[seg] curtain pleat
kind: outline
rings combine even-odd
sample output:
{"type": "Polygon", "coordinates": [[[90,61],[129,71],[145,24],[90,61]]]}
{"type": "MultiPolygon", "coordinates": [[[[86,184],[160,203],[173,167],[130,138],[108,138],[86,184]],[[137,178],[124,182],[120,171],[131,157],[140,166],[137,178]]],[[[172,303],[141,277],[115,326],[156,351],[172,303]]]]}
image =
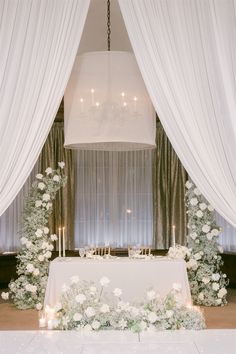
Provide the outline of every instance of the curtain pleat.
{"type": "Polygon", "coordinates": [[[166,249],[170,247],[172,242],[172,226],[176,225],[176,242],[180,244],[186,244],[186,219],[185,196],[185,185],[187,176],[186,172],[171,145],[160,122],[158,120],[156,131],[156,143],[157,145],[153,162],[153,223],[154,247],[160,249],[166,249]]]}
{"type": "Polygon", "coordinates": [[[57,168],[59,161],[65,161],[65,173],[67,177],[67,183],[65,187],[60,190],[54,202],[53,211],[49,221],[50,232],[58,234],[58,228],[65,225],[66,235],[66,249],[74,249],[74,214],[75,192],[75,165],[74,152],[68,149],[64,149],[64,122],[55,122],[52,127],[39,158],[39,171],[44,171],[48,167],[57,168]]]}

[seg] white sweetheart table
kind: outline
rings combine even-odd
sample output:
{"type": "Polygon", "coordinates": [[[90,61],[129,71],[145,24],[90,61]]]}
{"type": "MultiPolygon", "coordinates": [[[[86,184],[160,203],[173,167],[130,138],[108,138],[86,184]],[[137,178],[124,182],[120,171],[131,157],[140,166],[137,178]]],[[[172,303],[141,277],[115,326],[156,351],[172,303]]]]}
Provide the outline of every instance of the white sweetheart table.
{"type": "Polygon", "coordinates": [[[183,303],[191,303],[191,297],[185,262],[182,260],[174,260],[167,257],[157,257],[149,259],[131,259],[126,257],[106,259],[93,259],[76,257],[66,258],[57,258],[50,262],[49,274],[45,296],[44,306],[48,305],[52,307],[60,300],[60,296],[62,292],[62,288],[64,284],[69,285],[71,276],[78,275],[81,280],[92,281],[98,286],[100,279],[104,276],[108,277],[111,281],[106,290],[112,290],[115,288],[121,288],[123,292],[122,297],[123,301],[140,301],[145,298],[146,291],[152,288],[158,292],[163,297],[172,289],[173,283],[180,283],[182,288],[180,295],[183,303]]]}

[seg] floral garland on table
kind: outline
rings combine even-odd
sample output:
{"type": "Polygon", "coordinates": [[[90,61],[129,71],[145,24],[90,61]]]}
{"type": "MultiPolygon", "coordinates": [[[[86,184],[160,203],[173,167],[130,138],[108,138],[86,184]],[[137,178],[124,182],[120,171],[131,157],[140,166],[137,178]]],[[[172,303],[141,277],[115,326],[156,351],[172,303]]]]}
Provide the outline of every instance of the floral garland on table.
{"type": "Polygon", "coordinates": [[[197,308],[184,306],[179,299],[181,288],[180,284],[173,284],[173,288],[166,297],[162,299],[153,289],[149,290],[146,294],[146,300],[142,303],[134,305],[121,300],[122,290],[118,288],[113,289],[112,294],[104,293],[104,288],[109,284],[110,280],[106,277],[102,277],[100,280],[101,289],[95,287],[93,283],[79,280],[79,276],[72,276],[70,286],[64,285],[60,303],[55,306],[56,316],[54,324],[55,329],[70,330],[74,329],[79,330],[100,330],[104,329],[127,330],[131,330],[138,333],[148,329],[166,330],[187,329],[194,329],[196,330],[205,328],[205,322],[202,314],[197,308]]]}
{"type": "Polygon", "coordinates": [[[21,309],[35,308],[41,310],[46,287],[48,274],[49,260],[51,258],[53,247],[53,241],[57,241],[57,234],[49,235],[48,220],[49,216],[52,212],[52,201],[55,199],[57,191],[66,184],[66,177],[63,173],[65,162],[58,162],[59,167],[56,171],[49,167],[45,171],[46,175],[40,174],[36,174],[36,180],[33,184],[28,196],[26,198],[23,213],[23,219],[22,228],[20,232],[21,237],[20,240],[22,247],[17,257],[18,261],[17,269],[18,279],[10,281],[9,288],[9,293],[2,293],[2,298],[6,300],[11,297],[15,305],[21,309]]]}
{"type": "Polygon", "coordinates": [[[171,246],[168,254],[171,258],[176,258],[173,252],[178,253],[179,257],[185,259],[187,268],[191,291],[193,301],[195,304],[209,306],[222,306],[227,303],[226,296],[227,292],[226,288],[228,281],[226,274],[222,274],[221,267],[223,263],[220,253],[224,250],[218,245],[218,237],[220,233],[220,229],[217,225],[215,220],[214,209],[205,199],[200,192],[192,182],[187,181],[186,186],[187,190],[186,195],[186,199],[188,219],[188,243],[189,249],[182,246],[178,246],[175,252],[171,246]]]}

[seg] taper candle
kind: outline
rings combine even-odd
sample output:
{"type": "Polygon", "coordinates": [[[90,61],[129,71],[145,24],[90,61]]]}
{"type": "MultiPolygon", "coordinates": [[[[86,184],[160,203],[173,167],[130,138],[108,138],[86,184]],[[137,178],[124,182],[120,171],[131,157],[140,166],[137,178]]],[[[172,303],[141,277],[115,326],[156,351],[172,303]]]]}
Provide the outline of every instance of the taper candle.
{"type": "Polygon", "coordinates": [[[61,229],[59,226],[59,234],[58,243],[59,257],[61,257],[61,229]]]}
{"type": "Polygon", "coordinates": [[[175,247],[175,225],[173,225],[172,228],[172,246],[175,247]]]}
{"type": "Polygon", "coordinates": [[[65,257],[65,227],[63,227],[62,230],[62,234],[63,248],[63,257],[65,257]]]}

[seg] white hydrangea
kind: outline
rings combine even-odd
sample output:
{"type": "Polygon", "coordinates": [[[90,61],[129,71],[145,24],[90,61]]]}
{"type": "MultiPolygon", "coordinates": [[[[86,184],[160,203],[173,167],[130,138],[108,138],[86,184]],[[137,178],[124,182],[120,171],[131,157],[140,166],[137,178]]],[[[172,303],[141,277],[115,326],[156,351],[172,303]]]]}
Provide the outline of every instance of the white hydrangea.
{"type": "Polygon", "coordinates": [[[26,268],[27,272],[32,273],[34,270],[35,269],[33,264],[29,263],[30,264],[27,264],[26,268]]]}
{"type": "Polygon", "coordinates": [[[207,233],[207,235],[206,236],[209,241],[212,240],[213,236],[211,233],[207,233]]]}
{"type": "Polygon", "coordinates": [[[205,224],[204,226],[203,224],[202,231],[207,234],[207,232],[208,234],[211,229],[209,225],[205,224]]]}
{"type": "Polygon", "coordinates": [[[218,273],[213,273],[211,277],[213,281],[219,281],[220,277],[220,274],[218,273]]]}
{"type": "Polygon", "coordinates": [[[81,293],[77,295],[75,299],[77,303],[78,302],[79,304],[83,304],[86,300],[86,296],[83,294],[81,293]]]}
{"type": "Polygon", "coordinates": [[[45,258],[51,258],[52,253],[50,252],[52,251],[48,251],[44,254],[45,258]]]}
{"type": "Polygon", "coordinates": [[[194,233],[190,233],[190,237],[194,240],[196,239],[198,235],[197,234],[196,232],[192,232],[194,233]]]}
{"type": "Polygon", "coordinates": [[[25,237],[21,237],[20,242],[21,240],[22,245],[25,245],[28,241],[29,240],[25,237]]]}
{"type": "Polygon", "coordinates": [[[220,232],[218,229],[212,229],[211,234],[214,236],[218,236],[220,232]]]}
{"type": "Polygon", "coordinates": [[[148,321],[151,323],[155,323],[156,322],[158,318],[155,312],[150,312],[148,315],[148,321]]]}
{"type": "Polygon", "coordinates": [[[77,321],[75,322],[81,321],[82,317],[83,318],[82,314],[78,313],[75,313],[73,317],[74,321],[77,321]]]}
{"type": "Polygon", "coordinates": [[[214,211],[214,209],[209,203],[208,208],[208,209],[210,212],[214,211]]]}
{"type": "Polygon", "coordinates": [[[221,298],[222,298],[227,294],[227,290],[225,288],[221,288],[218,293],[218,297],[221,298]]]}
{"type": "Polygon", "coordinates": [[[51,241],[57,241],[58,238],[56,234],[52,234],[50,237],[51,241]]]}
{"type": "Polygon", "coordinates": [[[107,277],[103,276],[100,280],[100,282],[101,286],[105,287],[109,285],[108,284],[110,283],[110,281],[107,277]]]}
{"type": "Polygon", "coordinates": [[[196,215],[198,218],[202,218],[203,216],[203,212],[200,210],[199,209],[196,213],[196,215]]]}
{"type": "Polygon", "coordinates": [[[42,262],[44,261],[44,255],[39,255],[38,258],[39,261],[42,262]]]}
{"type": "Polygon", "coordinates": [[[35,235],[39,238],[43,236],[43,231],[41,229],[37,229],[35,233],[35,235]]]}
{"type": "Polygon", "coordinates": [[[50,200],[50,194],[47,193],[43,194],[43,198],[42,196],[43,201],[47,201],[46,202],[50,200]]]}
{"type": "Polygon", "coordinates": [[[41,180],[43,177],[43,175],[39,173],[40,174],[36,174],[36,178],[41,180]]]}
{"type": "Polygon", "coordinates": [[[204,277],[203,276],[202,281],[204,284],[208,284],[210,282],[210,278],[208,277],[204,277]]]}
{"type": "Polygon", "coordinates": [[[48,227],[44,227],[43,230],[44,234],[48,234],[50,230],[49,229],[48,227]]]}
{"type": "Polygon", "coordinates": [[[212,284],[212,288],[214,291],[218,291],[220,286],[219,285],[219,284],[215,282],[212,284]]]}
{"type": "Polygon", "coordinates": [[[202,195],[201,194],[201,192],[197,189],[199,188],[195,188],[194,190],[194,194],[198,196],[202,195]]]}
{"type": "Polygon", "coordinates": [[[103,305],[100,307],[100,312],[102,313],[106,313],[110,312],[110,308],[109,305],[105,304],[101,304],[103,305]]]}
{"type": "Polygon", "coordinates": [[[41,207],[42,205],[42,201],[40,200],[36,200],[35,203],[35,207],[41,207]]]}
{"type": "Polygon", "coordinates": [[[39,269],[37,267],[35,270],[34,268],[33,274],[34,276],[38,276],[40,273],[39,269]]]}
{"type": "Polygon", "coordinates": [[[119,297],[122,295],[122,290],[119,288],[115,288],[113,291],[114,296],[119,297]]]}
{"type": "Polygon", "coordinates": [[[195,252],[194,257],[197,261],[201,259],[202,258],[202,254],[201,256],[200,252],[197,253],[196,254],[195,252]]]}
{"type": "Polygon", "coordinates": [[[85,313],[88,318],[94,317],[96,313],[94,308],[90,306],[85,309],[85,313]]]}
{"type": "Polygon", "coordinates": [[[187,263],[186,261],[186,265],[187,269],[197,269],[198,267],[198,263],[195,259],[191,258],[187,263]]]}
{"type": "Polygon", "coordinates": [[[203,212],[207,207],[208,206],[204,203],[200,203],[199,206],[199,207],[203,212]]]}
{"type": "Polygon", "coordinates": [[[189,189],[194,185],[189,181],[188,180],[185,184],[186,188],[189,189]]]}
{"type": "Polygon", "coordinates": [[[43,182],[39,182],[41,183],[38,183],[38,187],[40,190],[44,190],[46,187],[46,186],[43,182]]]}
{"type": "Polygon", "coordinates": [[[3,292],[2,291],[1,296],[3,300],[8,300],[9,298],[9,292],[3,292]]]}
{"type": "Polygon", "coordinates": [[[60,181],[60,176],[56,175],[53,177],[53,181],[58,182],[60,181]]]}
{"type": "Polygon", "coordinates": [[[191,198],[190,201],[190,203],[192,206],[196,206],[198,203],[198,199],[196,198],[191,198]]]}

